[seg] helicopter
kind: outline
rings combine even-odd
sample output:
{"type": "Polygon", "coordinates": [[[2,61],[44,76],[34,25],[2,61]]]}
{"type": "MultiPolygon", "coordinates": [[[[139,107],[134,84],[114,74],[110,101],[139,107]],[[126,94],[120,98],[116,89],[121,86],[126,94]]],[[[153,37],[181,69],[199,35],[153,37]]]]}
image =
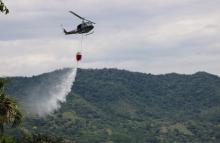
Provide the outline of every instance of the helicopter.
{"type": "Polygon", "coordinates": [[[77,17],[82,20],[82,23],[78,25],[76,29],[71,31],[66,31],[65,27],[64,29],[63,27],[63,33],[64,31],[65,35],[74,34],[81,34],[88,33],[87,35],[91,34],[94,32],[89,33],[94,27],[94,25],[95,23],[87,19],[80,16],[72,11],[69,11],[69,12],[77,17]]]}

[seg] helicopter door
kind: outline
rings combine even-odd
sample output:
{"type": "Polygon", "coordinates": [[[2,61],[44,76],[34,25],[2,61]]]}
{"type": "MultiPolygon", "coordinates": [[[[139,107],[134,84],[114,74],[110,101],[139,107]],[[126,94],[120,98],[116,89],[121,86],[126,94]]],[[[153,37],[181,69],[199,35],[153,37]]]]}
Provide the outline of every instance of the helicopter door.
{"type": "Polygon", "coordinates": [[[82,24],[79,24],[77,27],[77,28],[80,32],[82,29],[82,24]]]}

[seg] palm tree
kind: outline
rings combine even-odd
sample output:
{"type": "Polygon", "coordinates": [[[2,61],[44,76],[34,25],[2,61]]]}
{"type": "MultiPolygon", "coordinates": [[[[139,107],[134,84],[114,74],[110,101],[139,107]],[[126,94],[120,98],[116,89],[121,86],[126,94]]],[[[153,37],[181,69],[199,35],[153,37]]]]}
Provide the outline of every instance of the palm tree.
{"type": "Polygon", "coordinates": [[[16,102],[12,99],[9,97],[5,95],[4,91],[4,87],[7,81],[4,79],[0,79],[0,131],[2,136],[4,132],[4,124],[10,124],[12,128],[13,127],[16,127],[21,123],[23,115],[22,114],[18,107],[16,102]]]}

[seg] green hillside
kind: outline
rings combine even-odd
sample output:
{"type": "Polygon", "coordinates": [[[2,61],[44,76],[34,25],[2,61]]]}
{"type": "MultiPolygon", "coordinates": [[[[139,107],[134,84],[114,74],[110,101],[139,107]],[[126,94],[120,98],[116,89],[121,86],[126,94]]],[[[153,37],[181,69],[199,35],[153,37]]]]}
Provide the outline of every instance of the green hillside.
{"type": "MultiPolygon", "coordinates": [[[[72,88],[72,92],[67,96],[67,102],[63,103],[60,109],[53,114],[43,118],[33,116],[25,119],[23,126],[31,132],[52,135],[78,141],[80,143],[175,143],[220,143],[220,77],[203,72],[201,72],[191,75],[184,75],[175,73],[160,75],[147,74],[114,69],[104,69],[100,70],[90,69],[79,69],[76,80],[72,88]]],[[[28,97],[27,89],[42,83],[46,86],[48,78],[61,78],[62,73],[70,69],[65,69],[29,78],[25,77],[17,77],[11,78],[11,82],[7,88],[7,92],[17,100],[23,107],[25,97],[28,97]]]]}

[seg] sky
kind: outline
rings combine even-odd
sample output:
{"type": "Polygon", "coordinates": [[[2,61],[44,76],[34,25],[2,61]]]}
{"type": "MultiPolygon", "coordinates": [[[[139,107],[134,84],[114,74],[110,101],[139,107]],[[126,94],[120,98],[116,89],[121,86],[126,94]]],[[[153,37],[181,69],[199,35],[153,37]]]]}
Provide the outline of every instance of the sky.
{"type": "Polygon", "coordinates": [[[124,69],[132,71],[156,74],[162,74],[174,72],[185,74],[192,74],[199,71],[205,71],[214,74],[220,75],[220,69],[219,65],[220,59],[220,0],[123,0],[32,0],[3,0],[10,10],[9,15],[0,14],[0,76],[31,76],[67,67],[76,67],[75,55],[77,51],[81,51],[83,58],[79,65],[80,68],[113,68],[124,69]],[[71,10],[95,22],[94,34],[84,37],[81,49],[81,35],[64,35],[62,31],[62,25],[68,30],[74,29],[82,21],[67,12],[71,10]]]}

